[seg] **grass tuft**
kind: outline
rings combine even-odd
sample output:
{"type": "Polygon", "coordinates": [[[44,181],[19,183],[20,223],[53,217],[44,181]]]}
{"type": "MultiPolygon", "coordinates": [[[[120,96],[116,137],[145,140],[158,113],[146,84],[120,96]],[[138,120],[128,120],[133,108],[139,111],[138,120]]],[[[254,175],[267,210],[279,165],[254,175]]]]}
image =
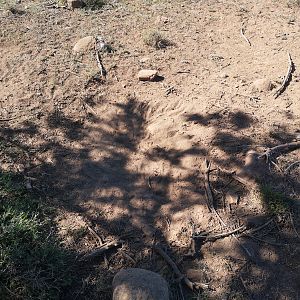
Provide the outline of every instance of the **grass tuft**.
{"type": "Polygon", "coordinates": [[[162,49],[172,45],[171,41],[170,41],[161,34],[160,32],[156,31],[150,31],[145,33],[143,39],[145,44],[151,47],[153,47],[157,49],[162,49]]]}
{"type": "Polygon", "coordinates": [[[266,206],[269,212],[276,215],[285,213],[287,211],[288,207],[284,194],[274,191],[270,186],[266,185],[265,185],[261,187],[261,194],[263,202],[266,206]]]}
{"type": "Polygon", "coordinates": [[[59,246],[59,241],[55,239],[51,233],[52,226],[50,216],[52,212],[47,208],[45,203],[34,197],[24,188],[20,177],[7,173],[0,173],[0,291],[1,299],[13,299],[17,298],[26,299],[58,299],[64,288],[70,285],[72,278],[67,270],[70,257],[68,253],[59,246]]]}

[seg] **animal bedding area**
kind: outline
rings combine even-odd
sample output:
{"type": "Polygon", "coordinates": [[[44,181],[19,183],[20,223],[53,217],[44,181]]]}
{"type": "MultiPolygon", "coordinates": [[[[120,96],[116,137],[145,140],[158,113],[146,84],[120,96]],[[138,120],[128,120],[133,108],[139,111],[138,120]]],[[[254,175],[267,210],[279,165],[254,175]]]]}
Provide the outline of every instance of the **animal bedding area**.
{"type": "Polygon", "coordinates": [[[38,194],[55,208],[55,230],[64,248],[75,254],[73,262],[74,282],[59,295],[61,299],[111,299],[113,277],[119,270],[129,267],[139,267],[159,273],[168,281],[171,299],[299,299],[300,295],[300,213],[299,127],[300,123],[299,85],[300,47],[300,1],[284,0],[275,1],[159,0],[108,1],[95,10],[84,8],[69,9],[63,2],[23,0],[17,3],[0,3],[0,49],[0,99],[1,171],[23,174],[29,191],[38,194]],[[107,47],[100,48],[100,62],[93,47],[74,53],[73,48],[77,41],[87,36],[104,38],[107,47]],[[205,284],[199,289],[190,290],[155,249],[158,244],[190,281],[205,284]],[[143,69],[158,70],[158,76],[144,81],[138,80],[138,72],[143,69]],[[96,260],[85,259],[103,244],[108,246],[96,260]],[[268,149],[287,143],[294,146],[265,153],[268,149]],[[106,69],[106,77],[99,73],[99,64],[106,69]]]}

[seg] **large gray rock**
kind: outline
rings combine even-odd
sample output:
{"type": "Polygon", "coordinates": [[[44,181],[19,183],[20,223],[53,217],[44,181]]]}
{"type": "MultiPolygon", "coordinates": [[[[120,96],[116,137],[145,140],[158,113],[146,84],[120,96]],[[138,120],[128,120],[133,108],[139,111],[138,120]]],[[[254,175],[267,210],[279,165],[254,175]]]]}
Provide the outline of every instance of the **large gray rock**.
{"type": "Polygon", "coordinates": [[[158,274],[147,270],[136,268],[130,268],[119,271],[116,275],[113,280],[113,300],[169,300],[169,295],[167,281],[166,283],[165,279],[158,274]]]}

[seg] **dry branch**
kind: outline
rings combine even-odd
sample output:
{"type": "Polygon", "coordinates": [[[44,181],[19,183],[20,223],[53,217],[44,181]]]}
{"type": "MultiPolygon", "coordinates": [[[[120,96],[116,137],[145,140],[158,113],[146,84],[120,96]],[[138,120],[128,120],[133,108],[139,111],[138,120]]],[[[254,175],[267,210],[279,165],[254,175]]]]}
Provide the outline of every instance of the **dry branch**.
{"type": "Polygon", "coordinates": [[[122,244],[124,242],[121,240],[114,240],[110,242],[108,242],[104,244],[100,247],[94,250],[90,253],[85,254],[79,261],[90,261],[100,256],[110,249],[111,249],[118,246],[122,244]]]}
{"type": "Polygon", "coordinates": [[[294,142],[283,144],[270,148],[267,150],[262,154],[258,157],[261,158],[265,157],[268,159],[272,154],[277,153],[282,154],[290,152],[300,148],[300,141],[296,141],[298,142],[294,142]]]}
{"type": "Polygon", "coordinates": [[[181,272],[177,266],[174,262],[158,245],[154,245],[154,249],[158,254],[162,256],[172,269],[176,276],[177,276],[178,280],[183,281],[189,289],[193,290],[192,291],[199,288],[205,289],[209,288],[207,284],[199,283],[195,283],[191,281],[184,275],[181,272]]]}
{"type": "Polygon", "coordinates": [[[275,99],[285,90],[288,84],[291,77],[292,71],[293,73],[294,66],[290,53],[288,53],[289,63],[288,70],[286,75],[284,79],[282,84],[278,90],[274,93],[275,99]]]}
{"type": "Polygon", "coordinates": [[[249,45],[250,46],[251,46],[251,42],[249,40],[244,34],[244,30],[245,29],[241,28],[241,34],[242,36],[249,45]]]}

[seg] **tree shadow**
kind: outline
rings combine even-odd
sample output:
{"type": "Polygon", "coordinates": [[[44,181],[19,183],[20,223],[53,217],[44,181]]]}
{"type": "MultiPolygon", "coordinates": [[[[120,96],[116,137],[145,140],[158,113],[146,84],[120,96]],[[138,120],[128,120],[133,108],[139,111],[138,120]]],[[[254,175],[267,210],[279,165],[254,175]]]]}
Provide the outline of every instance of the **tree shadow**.
{"type": "MultiPolygon", "coordinates": [[[[0,134],[4,148],[14,147],[20,152],[14,156],[10,150],[4,155],[16,164],[25,159],[33,162],[23,165],[21,172],[30,178],[38,178],[33,186],[41,195],[51,198],[56,206],[64,209],[67,213],[78,214],[91,225],[104,240],[118,238],[125,241],[122,252],[115,249],[107,254],[108,262],[99,265],[75,263],[80,270],[74,289],[64,294],[64,299],[79,297],[90,300],[97,293],[103,294],[103,299],[111,296],[109,291],[105,290],[105,286],[119,269],[128,266],[135,266],[157,271],[165,275],[173,282],[174,278],[164,271],[164,264],[151,252],[151,247],[156,240],[166,245],[174,259],[185,256],[189,251],[191,239],[190,228],[197,230],[214,230],[221,227],[208,211],[201,217],[206,218],[210,228],[202,228],[200,223],[196,224],[191,216],[185,216],[191,220],[178,234],[178,238],[182,243],[170,245],[166,236],[171,218],[180,219],[187,208],[206,207],[205,192],[203,186],[204,176],[197,170],[174,179],[171,174],[148,174],[132,167],[132,163],[141,157],[140,145],[146,134],[146,114],[148,106],[131,96],[123,102],[112,104],[114,113],[94,117],[82,122],[60,111],[51,112],[45,119],[46,133],[41,123],[26,122],[19,128],[7,127],[0,128],[0,134]],[[84,290],[78,282],[86,280],[90,275],[96,279],[104,278],[100,286],[94,284],[92,280],[85,283],[84,290]],[[176,199],[172,198],[170,189],[176,189],[176,199]]],[[[286,276],[290,267],[285,264],[287,250],[259,241],[260,234],[256,238],[240,238],[239,244],[234,242],[231,237],[227,238],[224,246],[221,241],[205,244],[198,248],[191,260],[203,268],[201,254],[211,252],[219,253],[230,266],[234,260],[234,266],[226,290],[232,300],[239,292],[254,299],[272,299],[279,294],[274,289],[274,282],[278,282],[278,286],[283,288],[284,284],[298,278],[297,267],[286,276]],[[243,248],[249,248],[255,258],[249,259],[243,248]],[[273,247],[270,251],[273,259],[266,258],[269,247],[273,247]],[[276,269],[286,275],[282,279],[276,269]],[[227,242],[231,247],[226,248],[227,242]]],[[[142,154],[152,163],[167,162],[173,167],[182,167],[182,161],[187,157],[204,159],[209,158],[216,167],[241,168],[243,163],[241,159],[256,144],[251,137],[244,136],[240,130],[250,127],[255,120],[239,110],[225,115],[220,112],[204,116],[196,114],[189,115],[186,120],[200,125],[218,128],[212,146],[228,154],[227,158],[210,156],[209,149],[203,146],[195,146],[185,150],[167,149],[156,146],[142,154]]],[[[211,174],[211,184],[216,202],[214,206],[230,226],[234,226],[243,221],[249,226],[259,226],[265,222],[267,217],[254,209],[248,198],[246,189],[226,174],[219,171],[211,174]],[[243,200],[239,203],[224,206],[224,198],[228,192],[233,190],[243,200]]],[[[274,243],[289,243],[291,260],[299,258],[299,252],[294,245],[291,232],[287,233],[277,230],[281,223],[277,220],[273,227],[261,232],[263,239],[271,238],[274,243]]],[[[285,175],[275,174],[258,183],[261,186],[285,181],[285,175]]],[[[294,297],[298,291],[295,283],[293,291],[282,293],[287,297],[294,297]]],[[[291,140],[292,134],[283,136],[285,141],[291,140]]],[[[209,279],[209,272],[204,270],[201,274],[209,279]]],[[[290,179],[294,187],[298,187],[296,179],[290,179]]],[[[177,286],[174,290],[174,300],[179,290],[177,286]]],[[[85,237],[87,242],[91,243],[91,237],[85,237]]],[[[83,247],[82,252],[92,250],[83,247]]],[[[295,218],[295,227],[300,226],[295,218]]],[[[183,258],[183,267],[188,258],[183,258]]],[[[269,141],[268,135],[263,142],[269,141]]]]}

